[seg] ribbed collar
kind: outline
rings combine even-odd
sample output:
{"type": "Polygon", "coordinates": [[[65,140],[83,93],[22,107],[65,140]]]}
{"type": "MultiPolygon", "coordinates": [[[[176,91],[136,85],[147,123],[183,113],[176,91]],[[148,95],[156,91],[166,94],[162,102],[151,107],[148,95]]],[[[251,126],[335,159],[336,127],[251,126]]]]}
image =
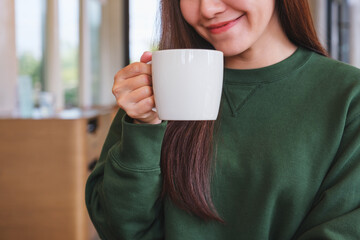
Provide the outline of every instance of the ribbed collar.
{"type": "Polygon", "coordinates": [[[266,67],[255,69],[250,69],[246,70],[232,69],[224,68],[224,82],[227,83],[252,84],[271,82],[280,80],[284,78],[295,71],[296,71],[306,64],[306,63],[310,58],[313,52],[300,47],[290,56],[282,61],[272,65],[266,67]]]}

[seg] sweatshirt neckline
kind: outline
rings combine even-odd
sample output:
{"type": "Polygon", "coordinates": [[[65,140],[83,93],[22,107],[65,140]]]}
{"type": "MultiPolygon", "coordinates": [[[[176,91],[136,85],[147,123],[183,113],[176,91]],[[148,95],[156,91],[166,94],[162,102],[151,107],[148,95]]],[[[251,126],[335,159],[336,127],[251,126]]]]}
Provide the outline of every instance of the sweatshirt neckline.
{"type": "Polygon", "coordinates": [[[267,83],[280,80],[284,78],[290,74],[304,66],[311,56],[312,52],[303,48],[299,47],[292,55],[285,59],[279,62],[269,66],[261,68],[253,69],[234,69],[224,68],[224,82],[227,83],[250,84],[263,83],[267,83]]]}

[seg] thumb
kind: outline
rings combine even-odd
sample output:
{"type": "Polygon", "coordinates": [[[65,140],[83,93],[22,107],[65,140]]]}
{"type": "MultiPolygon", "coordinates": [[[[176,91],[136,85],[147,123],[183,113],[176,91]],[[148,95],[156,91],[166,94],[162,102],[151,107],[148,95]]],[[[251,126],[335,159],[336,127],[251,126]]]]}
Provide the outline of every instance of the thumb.
{"type": "Polygon", "coordinates": [[[148,51],[145,51],[142,55],[140,59],[141,62],[146,63],[152,60],[152,53],[148,51]]]}

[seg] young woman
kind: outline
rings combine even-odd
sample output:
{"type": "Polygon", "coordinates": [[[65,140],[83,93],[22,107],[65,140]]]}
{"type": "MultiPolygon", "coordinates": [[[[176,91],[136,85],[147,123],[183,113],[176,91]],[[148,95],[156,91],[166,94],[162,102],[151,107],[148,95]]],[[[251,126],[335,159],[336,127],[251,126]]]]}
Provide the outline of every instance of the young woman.
{"type": "Polygon", "coordinates": [[[151,53],[145,52],[140,62],[131,64],[118,72],[115,77],[113,92],[121,109],[114,120],[103,148],[99,162],[88,180],[86,188],[86,202],[90,216],[100,236],[104,239],[197,239],[256,239],[260,240],[269,239],[283,240],[296,239],[360,239],[360,70],[328,58],[318,40],[312,23],[307,0],[161,0],[162,28],[160,49],[179,48],[208,48],[223,51],[225,60],[224,83],[220,114],[217,121],[189,122],[162,122],[152,110],[154,102],[151,86],[151,65],[146,63],[151,60],[151,53]]]}

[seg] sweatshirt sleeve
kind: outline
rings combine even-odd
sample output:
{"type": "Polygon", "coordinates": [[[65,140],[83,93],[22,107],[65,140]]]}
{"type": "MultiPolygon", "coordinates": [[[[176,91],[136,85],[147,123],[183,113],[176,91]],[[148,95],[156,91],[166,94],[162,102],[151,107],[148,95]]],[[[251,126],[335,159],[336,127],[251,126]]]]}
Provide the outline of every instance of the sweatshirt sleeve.
{"type": "Polygon", "coordinates": [[[339,149],[336,157],[333,162],[331,167],[322,183],[317,195],[318,196],[306,218],[304,220],[300,227],[297,236],[293,239],[302,240],[318,239],[337,240],[351,240],[360,239],[360,118],[358,113],[352,120],[351,118],[346,125],[339,149]]]}
{"type": "Polygon", "coordinates": [[[123,110],[119,110],[111,126],[102,150],[98,164],[90,175],[87,181],[85,195],[86,205],[91,219],[99,235],[103,239],[132,239],[151,240],[163,238],[163,220],[162,203],[159,197],[161,186],[160,157],[162,141],[166,126],[166,122],[157,125],[143,124],[131,124],[129,118],[123,110]]]}

